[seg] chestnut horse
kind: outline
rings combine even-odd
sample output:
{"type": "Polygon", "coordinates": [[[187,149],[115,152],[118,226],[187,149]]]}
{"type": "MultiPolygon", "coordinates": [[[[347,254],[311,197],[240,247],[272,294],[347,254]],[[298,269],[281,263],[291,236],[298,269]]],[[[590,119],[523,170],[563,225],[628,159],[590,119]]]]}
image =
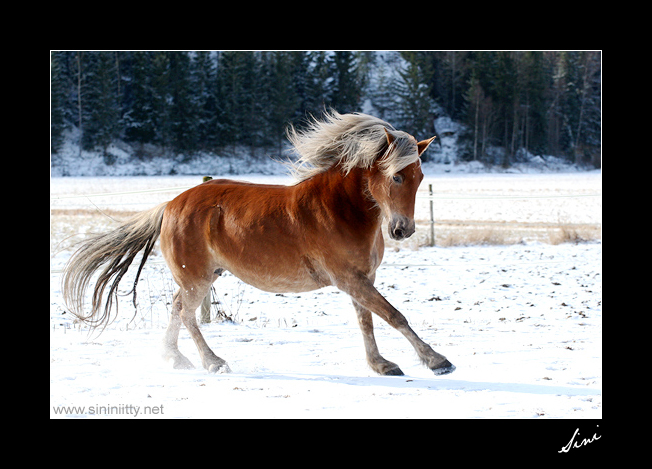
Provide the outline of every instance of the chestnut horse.
{"type": "Polygon", "coordinates": [[[364,114],[340,114],[332,112],[300,133],[291,128],[287,134],[300,158],[292,168],[299,182],[291,186],[263,185],[227,180],[211,180],[186,191],[171,201],[138,215],[114,231],[85,240],[67,264],[63,279],[64,300],[72,312],[95,327],[109,323],[111,306],[119,282],[138,252],[144,251],[133,288],[134,298],[138,277],[159,235],[161,251],[180,289],[174,295],[171,316],[164,340],[164,358],[171,361],[175,368],[193,368],[193,364],[178,350],[177,341],[181,324],[185,325],[199,350],[203,367],[210,372],[230,372],[227,363],[210,349],[197,324],[195,312],[217,278],[227,270],[246,283],[269,292],[306,292],[332,284],[352,297],[365,345],[367,362],[374,371],[383,375],[403,375],[400,368],[380,355],[373,333],[372,311],[407,337],[424,364],[437,375],[453,372],[456,367],[417,336],[404,316],[374,288],[375,273],[383,258],[384,244],[381,228],[383,219],[387,220],[389,237],[396,240],[407,238],[415,232],[414,212],[416,191],[423,178],[420,156],[435,137],[421,141],[381,120],[364,114]],[[94,287],[90,314],[83,315],[83,297],[92,275],[105,264],[94,287]],[[110,285],[103,312],[101,308],[104,290],[110,285]]]}

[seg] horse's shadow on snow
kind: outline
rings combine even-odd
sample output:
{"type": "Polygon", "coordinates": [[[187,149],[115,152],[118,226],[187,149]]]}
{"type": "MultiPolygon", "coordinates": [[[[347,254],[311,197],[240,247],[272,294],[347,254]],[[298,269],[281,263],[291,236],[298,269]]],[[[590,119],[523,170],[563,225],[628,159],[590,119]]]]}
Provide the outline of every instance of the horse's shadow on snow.
{"type": "Polygon", "coordinates": [[[387,387],[404,389],[443,390],[459,390],[469,392],[481,391],[506,392],[525,394],[579,396],[585,396],[601,394],[602,390],[580,386],[554,385],[527,383],[490,382],[463,380],[458,380],[447,378],[424,378],[405,376],[356,377],[330,374],[267,373],[263,374],[249,375],[249,379],[271,380],[306,381],[329,383],[336,385],[369,386],[387,387]]]}

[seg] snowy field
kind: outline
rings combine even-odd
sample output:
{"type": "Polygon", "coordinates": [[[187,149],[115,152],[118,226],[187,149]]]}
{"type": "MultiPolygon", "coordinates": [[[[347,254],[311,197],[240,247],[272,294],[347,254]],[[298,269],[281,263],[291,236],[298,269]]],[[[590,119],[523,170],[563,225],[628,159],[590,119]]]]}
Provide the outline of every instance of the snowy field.
{"type": "MultiPolygon", "coordinates": [[[[204,369],[174,370],[158,356],[175,286],[161,256],[156,251],[145,266],[138,288],[138,309],[133,308],[130,297],[120,297],[120,317],[99,336],[74,323],[62,306],[59,272],[71,254],[62,238],[117,226],[114,221],[98,213],[98,209],[119,220],[123,211],[138,211],[171,198],[181,191],[74,199],[61,196],[134,191],[195,185],[199,177],[55,178],[51,180],[51,206],[50,417],[111,418],[175,417],[224,418],[602,418],[602,241],[550,244],[526,239],[519,244],[440,247],[391,246],[387,250],[375,284],[381,293],[406,316],[415,332],[458,367],[454,373],[438,378],[421,365],[405,337],[375,317],[377,343],[384,357],[399,364],[406,376],[381,378],[367,367],[362,339],[349,297],[331,287],[310,293],[273,295],[243,284],[227,273],[215,283],[212,316],[231,320],[201,325],[204,335],[215,352],[229,363],[231,375],[209,375],[204,369]]],[[[432,182],[438,219],[450,219],[553,222],[601,224],[601,198],[479,199],[464,208],[450,209],[451,196],[557,195],[601,193],[601,173],[536,175],[473,175],[427,176],[422,189],[432,182]]],[[[180,350],[199,368],[199,355],[187,332],[181,329],[180,350]]],[[[248,180],[284,183],[287,178],[247,176],[248,180]]],[[[128,290],[135,274],[133,268],[122,281],[122,290],[128,290]]]]}

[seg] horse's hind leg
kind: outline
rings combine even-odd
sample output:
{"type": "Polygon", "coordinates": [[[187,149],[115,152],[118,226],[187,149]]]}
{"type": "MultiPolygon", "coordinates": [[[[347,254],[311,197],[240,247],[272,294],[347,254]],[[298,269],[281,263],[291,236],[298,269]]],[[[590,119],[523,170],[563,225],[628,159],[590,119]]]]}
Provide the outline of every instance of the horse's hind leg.
{"type": "Polygon", "coordinates": [[[181,354],[178,348],[178,338],[180,327],[182,322],[180,317],[180,313],[182,309],[180,290],[175,293],[173,298],[172,309],[167,330],[164,338],[163,351],[163,358],[167,361],[172,361],[173,368],[178,369],[193,369],[194,367],[190,361],[185,356],[181,354]]]}
{"type": "Polygon", "coordinates": [[[181,288],[181,294],[183,306],[180,313],[181,320],[189,332],[198,349],[204,368],[213,373],[227,373],[231,371],[226,361],[215,355],[208,345],[203,336],[196,321],[195,313],[202,300],[208,292],[211,284],[209,283],[203,288],[192,287],[188,289],[181,288]]]}
{"type": "Polygon", "coordinates": [[[357,301],[353,300],[353,304],[355,308],[359,325],[361,329],[365,346],[367,362],[374,371],[382,375],[404,375],[398,365],[387,360],[380,355],[375,339],[373,328],[373,321],[371,311],[360,305],[357,301]]]}

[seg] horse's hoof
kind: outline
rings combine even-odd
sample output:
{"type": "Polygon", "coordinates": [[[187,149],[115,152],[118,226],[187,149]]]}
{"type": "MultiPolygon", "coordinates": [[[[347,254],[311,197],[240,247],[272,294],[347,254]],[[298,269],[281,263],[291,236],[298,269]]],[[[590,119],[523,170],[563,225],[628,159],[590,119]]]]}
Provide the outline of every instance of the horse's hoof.
{"type": "Polygon", "coordinates": [[[400,368],[396,367],[386,371],[384,374],[386,376],[403,376],[404,374],[400,368]]]}
{"type": "Polygon", "coordinates": [[[179,353],[167,357],[163,357],[172,362],[173,369],[193,369],[195,368],[191,362],[184,356],[179,353]]]}
{"type": "Polygon", "coordinates": [[[220,374],[227,373],[231,373],[231,371],[227,363],[225,362],[222,364],[211,364],[208,369],[209,374],[210,373],[220,374]]]}
{"type": "Polygon", "coordinates": [[[173,364],[173,369],[183,369],[188,370],[193,369],[195,368],[189,360],[185,359],[186,360],[175,360],[173,364]]]}
{"type": "Polygon", "coordinates": [[[432,370],[435,375],[439,376],[449,374],[455,371],[456,367],[453,365],[447,360],[439,367],[432,370]]]}

